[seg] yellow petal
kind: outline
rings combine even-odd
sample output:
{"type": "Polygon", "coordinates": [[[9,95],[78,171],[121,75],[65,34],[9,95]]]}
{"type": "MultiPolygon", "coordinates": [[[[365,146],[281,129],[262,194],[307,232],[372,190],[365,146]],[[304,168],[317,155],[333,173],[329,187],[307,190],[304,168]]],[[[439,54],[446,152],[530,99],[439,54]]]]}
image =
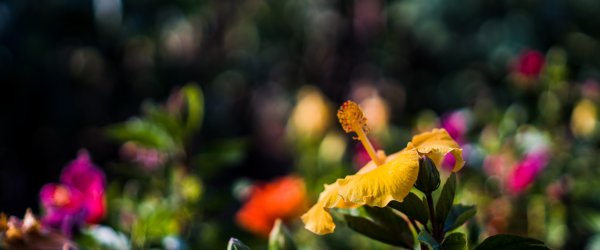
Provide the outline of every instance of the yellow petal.
{"type": "Polygon", "coordinates": [[[455,172],[463,168],[464,162],[461,149],[457,142],[452,139],[445,129],[435,129],[431,131],[419,134],[413,137],[412,141],[407,145],[407,149],[416,148],[419,154],[427,156],[433,160],[438,167],[439,167],[445,155],[451,152],[455,159],[455,164],[452,171],[455,172]]]}
{"type": "Polygon", "coordinates": [[[331,233],[334,231],[335,227],[331,214],[329,212],[329,208],[337,207],[340,208],[347,208],[356,207],[356,205],[342,200],[338,193],[339,187],[337,183],[334,183],[330,185],[325,185],[325,189],[319,196],[319,201],[301,217],[306,229],[316,234],[322,235],[331,233]]]}
{"type": "Polygon", "coordinates": [[[384,207],[392,200],[402,201],[406,196],[416,181],[418,173],[419,163],[419,156],[416,150],[413,149],[409,150],[404,150],[392,155],[388,156],[385,163],[367,172],[350,175],[343,179],[338,179],[339,189],[339,193],[346,202],[350,202],[357,205],[366,205],[384,207]]]}
{"type": "Polygon", "coordinates": [[[327,208],[320,206],[321,204],[317,203],[310,209],[301,217],[306,229],[316,234],[321,235],[332,233],[335,229],[335,225],[331,216],[327,208]]]}

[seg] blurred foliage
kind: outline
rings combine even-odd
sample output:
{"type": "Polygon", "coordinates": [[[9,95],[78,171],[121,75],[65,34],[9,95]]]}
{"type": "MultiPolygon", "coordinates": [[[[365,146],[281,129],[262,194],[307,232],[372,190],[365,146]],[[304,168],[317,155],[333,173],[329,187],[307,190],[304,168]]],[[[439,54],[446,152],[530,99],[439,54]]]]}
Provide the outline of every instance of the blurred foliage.
{"type": "Polygon", "coordinates": [[[133,118],[121,124],[112,125],[106,129],[109,136],[122,143],[121,154],[125,162],[114,167],[129,169],[122,177],[123,182],[113,182],[109,189],[108,205],[110,209],[109,224],[126,233],[131,240],[131,244],[135,249],[161,246],[167,248],[165,241],[171,237],[191,234],[195,219],[199,216],[196,208],[203,195],[203,183],[192,166],[188,166],[190,157],[187,151],[189,139],[200,127],[203,117],[204,103],[201,90],[197,85],[189,84],[173,92],[164,106],[147,103],[143,106],[144,116],[137,118],[133,118]]]}

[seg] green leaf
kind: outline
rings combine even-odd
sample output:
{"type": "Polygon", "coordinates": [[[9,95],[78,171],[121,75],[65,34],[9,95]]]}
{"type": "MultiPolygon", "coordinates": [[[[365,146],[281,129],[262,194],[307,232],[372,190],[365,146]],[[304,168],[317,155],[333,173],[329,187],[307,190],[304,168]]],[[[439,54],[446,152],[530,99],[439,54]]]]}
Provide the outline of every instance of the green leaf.
{"type": "Polygon", "coordinates": [[[185,130],[188,135],[196,130],[200,128],[203,119],[204,111],[204,98],[203,93],[201,89],[198,85],[194,84],[186,84],[182,89],[183,94],[185,98],[187,105],[187,117],[185,121],[185,130]]]}
{"type": "Polygon", "coordinates": [[[183,140],[183,127],[178,118],[178,117],[168,112],[162,107],[151,104],[144,104],[143,107],[144,115],[144,119],[162,128],[178,143],[181,143],[183,140]]]}
{"type": "Polygon", "coordinates": [[[445,238],[442,244],[442,249],[445,250],[462,250],[466,249],[466,238],[464,234],[460,233],[456,232],[458,233],[453,233],[445,237],[445,238]]]}
{"type": "Polygon", "coordinates": [[[422,201],[418,196],[411,192],[404,198],[403,202],[400,202],[393,200],[388,204],[388,206],[399,211],[403,213],[409,217],[419,222],[424,225],[426,225],[429,217],[427,208],[422,201]]]}
{"type": "Polygon", "coordinates": [[[235,238],[231,237],[229,241],[227,246],[227,250],[250,250],[250,248],[242,243],[241,241],[235,238]]]}
{"type": "Polygon", "coordinates": [[[137,118],[135,118],[123,123],[110,126],[107,129],[108,135],[122,142],[133,141],[143,146],[155,148],[163,150],[172,150],[176,148],[176,143],[167,131],[162,127],[152,122],[137,118]]]}
{"type": "Polygon", "coordinates": [[[447,232],[459,227],[476,214],[476,210],[475,205],[467,206],[460,204],[453,205],[446,219],[444,225],[444,232],[447,232]]]}
{"type": "Polygon", "coordinates": [[[89,231],[91,230],[85,230],[80,234],[76,235],[74,238],[75,241],[78,246],[83,248],[84,247],[87,249],[102,249],[100,244],[89,231]]]}
{"type": "Polygon", "coordinates": [[[485,250],[489,249],[500,250],[524,250],[528,249],[535,250],[544,250],[549,249],[543,242],[535,239],[529,238],[513,235],[504,234],[500,234],[489,237],[479,244],[474,250],[485,250]]]}
{"type": "Polygon", "coordinates": [[[444,223],[449,212],[453,204],[455,194],[456,186],[456,174],[452,173],[448,178],[446,182],[438,199],[435,210],[436,214],[436,219],[439,224],[444,223]]]}
{"type": "Polygon", "coordinates": [[[423,243],[424,243],[434,250],[441,250],[441,246],[427,231],[423,230],[419,233],[418,238],[418,240],[423,243]]]}
{"type": "Polygon", "coordinates": [[[391,209],[386,207],[383,208],[379,207],[375,207],[365,206],[363,207],[369,216],[378,224],[388,229],[392,235],[400,236],[401,240],[403,240],[408,247],[409,245],[411,249],[414,243],[414,239],[411,231],[407,222],[401,216],[397,214],[391,209]]]}
{"type": "Polygon", "coordinates": [[[199,174],[204,178],[208,179],[217,174],[225,168],[233,166],[244,160],[248,145],[246,138],[233,138],[231,139],[220,139],[219,141],[203,143],[206,145],[206,149],[201,153],[193,156],[192,161],[194,166],[198,166],[199,174]]]}
{"type": "Polygon", "coordinates": [[[348,227],[361,234],[373,239],[389,244],[403,247],[408,248],[412,248],[412,244],[407,246],[406,242],[396,235],[392,234],[390,230],[366,218],[353,216],[352,215],[344,214],[344,218],[348,226],[348,227]]]}
{"type": "Polygon", "coordinates": [[[277,219],[270,233],[268,249],[271,250],[296,250],[297,248],[288,230],[283,224],[280,219],[277,219]]]}

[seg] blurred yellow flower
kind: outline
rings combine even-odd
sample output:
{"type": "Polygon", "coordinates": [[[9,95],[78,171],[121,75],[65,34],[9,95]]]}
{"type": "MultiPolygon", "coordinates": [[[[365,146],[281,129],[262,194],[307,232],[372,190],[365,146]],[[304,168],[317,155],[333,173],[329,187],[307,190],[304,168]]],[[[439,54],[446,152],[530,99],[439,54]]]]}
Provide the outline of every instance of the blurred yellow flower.
{"type": "Polygon", "coordinates": [[[595,104],[591,101],[587,99],[582,99],[584,100],[579,101],[573,111],[571,119],[571,129],[574,135],[578,137],[586,138],[591,136],[594,132],[596,127],[597,111],[595,104]]]}
{"type": "Polygon", "coordinates": [[[294,108],[290,117],[289,126],[293,133],[297,135],[310,137],[323,135],[329,125],[330,121],[329,119],[331,111],[327,103],[326,97],[317,89],[309,86],[305,86],[299,91],[297,104],[294,108]],[[311,119],[306,119],[306,117],[311,117],[311,119]]]}
{"type": "Polygon", "coordinates": [[[375,134],[381,133],[387,129],[389,121],[389,109],[388,104],[379,95],[375,94],[361,101],[360,105],[365,113],[365,115],[369,121],[369,126],[375,134]]]}
{"type": "Polygon", "coordinates": [[[325,190],[320,194],[318,202],[306,213],[302,216],[302,220],[305,224],[305,228],[317,234],[328,234],[334,231],[335,225],[328,209],[333,208],[351,208],[364,205],[384,207],[392,200],[403,201],[416,181],[419,170],[419,158],[426,156],[430,158],[439,166],[445,154],[451,153],[455,157],[456,161],[453,171],[458,171],[464,164],[462,156],[462,150],[444,129],[437,129],[414,136],[404,149],[396,153],[386,157],[382,151],[375,152],[366,136],[368,129],[364,116],[356,103],[348,101],[338,110],[338,117],[342,126],[346,132],[355,132],[373,160],[365,165],[357,174],[347,176],[343,179],[338,179],[335,183],[325,186],[325,190]]]}
{"type": "Polygon", "coordinates": [[[346,147],[346,143],[344,139],[341,134],[335,133],[328,133],[323,139],[319,147],[318,155],[320,159],[329,164],[333,164],[337,163],[341,161],[344,155],[346,147]]]}

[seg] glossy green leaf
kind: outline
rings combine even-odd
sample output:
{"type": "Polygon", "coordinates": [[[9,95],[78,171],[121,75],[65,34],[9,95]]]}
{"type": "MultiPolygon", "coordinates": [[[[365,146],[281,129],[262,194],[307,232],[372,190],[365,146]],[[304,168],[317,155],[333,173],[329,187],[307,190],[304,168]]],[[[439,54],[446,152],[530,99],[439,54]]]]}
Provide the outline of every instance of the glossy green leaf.
{"type": "Polygon", "coordinates": [[[459,233],[457,232],[458,233],[453,233],[449,235],[447,235],[442,243],[442,249],[445,250],[462,250],[466,249],[466,244],[467,244],[465,235],[463,233],[459,233]]]}
{"type": "Polygon", "coordinates": [[[394,235],[389,229],[382,226],[366,218],[353,216],[352,215],[344,214],[344,218],[348,226],[348,227],[361,234],[373,239],[389,244],[403,247],[408,248],[412,248],[412,244],[409,245],[397,235],[394,235]]]}
{"type": "Polygon", "coordinates": [[[441,248],[441,246],[427,231],[423,230],[419,233],[418,238],[418,240],[422,243],[424,243],[434,250],[440,250],[441,248]]]}
{"type": "Polygon", "coordinates": [[[445,184],[439,197],[435,209],[436,215],[436,221],[441,224],[445,222],[447,215],[448,215],[453,204],[455,194],[456,186],[456,174],[452,173],[448,178],[445,184]]]}
{"type": "Polygon", "coordinates": [[[250,248],[244,244],[239,240],[235,238],[231,237],[229,241],[227,246],[227,250],[250,250],[250,248]]]}
{"type": "Polygon", "coordinates": [[[292,238],[290,233],[287,228],[283,224],[280,219],[277,219],[270,233],[268,249],[271,250],[293,250],[297,249],[297,248],[292,238]]]}
{"type": "Polygon", "coordinates": [[[411,192],[404,198],[403,202],[394,201],[394,200],[389,203],[388,206],[399,211],[403,213],[409,217],[425,225],[426,225],[429,216],[428,214],[428,210],[422,201],[418,196],[411,192]]]}
{"type": "Polygon", "coordinates": [[[452,207],[445,221],[444,226],[444,232],[447,232],[459,227],[476,214],[476,210],[475,205],[467,206],[459,204],[452,206],[452,207]]]}
{"type": "Polygon", "coordinates": [[[489,237],[479,244],[474,250],[528,250],[526,249],[535,250],[544,250],[549,249],[543,242],[535,239],[529,238],[513,235],[504,234],[500,234],[489,237]]]}

